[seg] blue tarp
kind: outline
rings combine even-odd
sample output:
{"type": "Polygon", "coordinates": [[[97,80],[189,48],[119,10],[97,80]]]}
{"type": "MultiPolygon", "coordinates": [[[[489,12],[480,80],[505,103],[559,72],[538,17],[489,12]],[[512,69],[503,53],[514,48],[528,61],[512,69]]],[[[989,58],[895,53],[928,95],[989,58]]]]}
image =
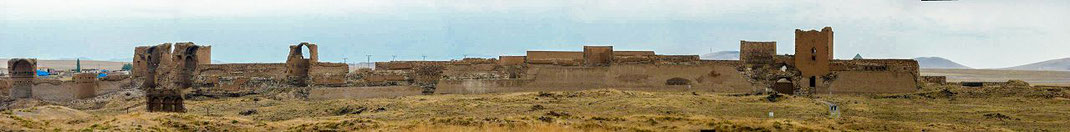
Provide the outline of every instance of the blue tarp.
{"type": "Polygon", "coordinates": [[[36,70],[37,77],[38,76],[48,76],[50,75],[49,72],[42,70],[36,70]]]}
{"type": "Polygon", "coordinates": [[[97,77],[99,78],[103,78],[107,76],[107,73],[99,73],[97,77]]]}

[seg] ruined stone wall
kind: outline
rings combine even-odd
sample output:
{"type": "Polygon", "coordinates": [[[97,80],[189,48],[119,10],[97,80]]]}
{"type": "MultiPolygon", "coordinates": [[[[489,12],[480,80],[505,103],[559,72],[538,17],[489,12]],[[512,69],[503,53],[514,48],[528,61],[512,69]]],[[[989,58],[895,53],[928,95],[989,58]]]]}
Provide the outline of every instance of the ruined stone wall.
{"type": "Polygon", "coordinates": [[[740,58],[740,60],[749,65],[769,65],[774,63],[776,54],[776,42],[759,42],[745,41],[741,41],[740,58]]]}
{"type": "Polygon", "coordinates": [[[611,53],[615,56],[651,56],[656,55],[654,51],[614,51],[611,53]]]}
{"type": "Polygon", "coordinates": [[[200,48],[195,52],[197,59],[198,63],[196,64],[212,64],[211,51],[211,46],[200,46],[200,48]]]}
{"type": "Polygon", "coordinates": [[[378,70],[410,70],[414,68],[415,67],[425,65],[445,65],[450,63],[452,62],[446,61],[392,61],[388,62],[375,62],[375,69],[378,70]]]}
{"type": "Polygon", "coordinates": [[[132,77],[137,78],[144,77],[147,72],[148,64],[146,60],[149,56],[148,51],[151,46],[137,46],[139,47],[135,47],[134,56],[133,56],[131,73],[132,77]]]}
{"type": "Polygon", "coordinates": [[[947,76],[922,76],[923,83],[924,82],[928,83],[943,84],[947,83],[947,76]]]}
{"type": "Polygon", "coordinates": [[[288,67],[282,63],[234,63],[230,64],[212,64],[198,65],[195,76],[192,83],[199,84],[216,84],[227,83],[225,81],[241,78],[244,79],[248,79],[257,78],[266,80],[283,81],[287,75],[285,71],[288,67]]]}
{"type": "Polygon", "coordinates": [[[695,63],[700,61],[700,56],[696,55],[657,55],[655,56],[656,62],[654,63],[662,64],[666,64],[685,63],[695,63]]]}
{"type": "Polygon", "coordinates": [[[0,96],[9,96],[10,94],[11,85],[7,77],[0,77],[0,96]]]}
{"type": "Polygon", "coordinates": [[[32,92],[32,97],[39,99],[57,101],[64,101],[76,99],[79,89],[79,84],[72,81],[46,80],[41,80],[36,81],[34,88],[32,92]]]}
{"type": "Polygon", "coordinates": [[[348,74],[349,68],[347,64],[341,63],[331,63],[320,62],[312,64],[309,70],[310,81],[312,85],[321,86],[335,86],[344,85],[346,82],[346,74],[348,74]]]}
{"type": "Polygon", "coordinates": [[[525,63],[526,57],[527,56],[499,56],[499,65],[521,65],[525,63]]]}
{"type": "Polygon", "coordinates": [[[613,54],[613,46],[584,46],[583,50],[584,56],[584,64],[588,66],[605,66],[611,64],[613,60],[614,55],[613,54]]]}
{"type": "Polygon", "coordinates": [[[558,51],[527,51],[527,63],[534,64],[543,64],[566,65],[579,65],[583,63],[584,57],[584,52],[558,51]]]}
{"type": "Polygon", "coordinates": [[[906,72],[920,75],[919,71],[920,67],[917,61],[912,59],[856,59],[854,60],[833,60],[830,66],[830,70],[835,71],[885,71],[902,72],[906,72]]]}
{"type": "Polygon", "coordinates": [[[832,80],[828,88],[820,88],[815,91],[818,94],[827,94],[831,91],[832,94],[841,94],[864,93],[872,94],[875,93],[908,93],[918,91],[917,78],[916,74],[912,74],[907,72],[870,71],[837,71],[835,80],[832,80]]]}
{"type": "MultiPolygon", "coordinates": [[[[517,79],[466,79],[444,80],[439,83],[435,93],[487,93],[510,92],[543,91],[569,91],[608,88],[631,90],[662,91],[702,91],[725,92],[749,92],[755,89],[739,73],[734,66],[696,65],[664,65],[642,64],[627,64],[625,65],[613,65],[605,67],[590,67],[543,65],[531,65],[526,72],[527,76],[517,79]],[[685,80],[690,84],[684,85],[668,85],[668,80],[679,79],[685,80]]],[[[447,69],[446,73],[451,72],[447,69]]]]}

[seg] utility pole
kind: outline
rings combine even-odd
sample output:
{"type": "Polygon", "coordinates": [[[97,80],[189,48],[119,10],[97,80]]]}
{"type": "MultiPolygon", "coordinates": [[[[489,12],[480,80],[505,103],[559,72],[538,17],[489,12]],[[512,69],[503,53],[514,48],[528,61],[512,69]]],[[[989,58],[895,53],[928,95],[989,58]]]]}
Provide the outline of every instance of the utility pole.
{"type": "Polygon", "coordinates": [[[426,60],[427,56],[426,55],[422,55],[422,61],[428,61],[426,60]]]}
{"type": "Polygon", "coordinates": [[[370,61],[370,57],[373,55],[368,54],[370,55],[366,55],[367,57],[367,61],[369,69],[370,68],[372,67],[372,63],[370,61]]]}
{"type": "Polygon", "coordinates": [[[390,61],[396,61],[396,59],[397,55],[392,55],[392,60],[390,61]]]}

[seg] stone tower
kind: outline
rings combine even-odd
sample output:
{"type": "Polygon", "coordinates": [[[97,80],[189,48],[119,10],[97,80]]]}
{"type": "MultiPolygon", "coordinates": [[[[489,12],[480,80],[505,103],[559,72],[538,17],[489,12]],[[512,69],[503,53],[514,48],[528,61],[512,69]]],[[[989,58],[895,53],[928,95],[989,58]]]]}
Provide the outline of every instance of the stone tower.
{"type": "Polygon", "coordinates": [[[37,64],[36,59],[26,59],[16,58],[8,61],[8,68],[10,76],[11,85],[12,87],[10,91],[10,97],[15,98],[32,98],[32,89],[34,84],[35,74],[37,64]]]}
{"type": "Polygon", "coordinates": [[[795,41],[796,45],[794,58],[796,67],[801,73],[802,79],[800,82],[801,87],[815,89],[822,89],[828,86],[821,85],[826,81],[822,77],[830,73],[830,63],[833,58],[833,32],[831,27],[825,27],[819,31],[813,30],[803,31],[796,28],[795,35],[795,41]]]}

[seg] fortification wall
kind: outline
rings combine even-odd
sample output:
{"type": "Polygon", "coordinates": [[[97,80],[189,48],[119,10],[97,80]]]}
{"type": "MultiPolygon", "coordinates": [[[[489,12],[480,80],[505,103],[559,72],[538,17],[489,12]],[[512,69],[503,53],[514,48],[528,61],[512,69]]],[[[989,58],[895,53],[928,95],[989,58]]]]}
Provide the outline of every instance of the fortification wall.
{"type": "Polygon", "coordinates": [[[583,51],[584,49],[584,60],[585,60],[584,64],[590,66],[601,66],[608,65],[614,60],[612,60],[614,56],[613,53],[613,47],[611,46],[584,46],[583,51]]]}
{"type": "Polygon", "coordinates": [[[287,66],[283,63],[234,63],[230,64],[216,64],[198,65],[196,72],[197,77],[215,77],[222,76],[245,77],[274,78],[283,78],[287,75],[286,70],[287,66]]]}
{"type": "Polygon", "coordinates": [[[605,88],[628,90],[663,91],[701,91],[724,92],[749,92],[755,89],[745,79],[734,67],[728,66],[702,65],[663,65],[641,64],[631,64],[627,65],[614,65],[606,67],[588,67],[541,65],[532,65],[526,73],[528,77],[516,79],[482,80],[475,79],[449,80],[440,81],[435,93],[454,94],[452,93],[489,93],[512,92],[549,91],[572,91],[605,88]],[[684,85],[668,85],[667,82],[673,79],[683,79],[690,84],[684,85]]]}
{"type": "Polygon", "coordinates": [[[740,60],[747,64],[756,65],[767,65],[775,63],[774,57],[776,56],[776,42],[759,42],[745,41],[741,41],[740,58],[740,60]]]}
{"type": "Polygon", "coordinates": [[[78,84],[70,81],[60,81],[56,80],[40,81],[40,80],[34,85],[32,95],[35,98],[47,100],[69,100],[76,99],[76,92],[74,92],[78,90],[78,84]]]}
{"type": "Polygon", "coordinates": [[[11,89],[11,85],[10,83],[6,77],[2,77],[1,79],[0,77],[0,96],[8,96],[9,94],[9,90],[11,89]]]}
{"type": "Polygon", "coordinates": [[[655,52],[653,51],[614,51],[611,53],[615,56],[651,56],[655,55],[655,52]]]}
{"type": "Polygon", "coordinates": [[[521,65],[525,63],[526,57],[527,56],[499,56],[499,65],[521,65]]]}
{"type": "Polygon", "coordinates": [[[447,61],[392,61],[390,62],[375,62],[375,69],[378,70],[407,70],[412,69],[418,66],[427,65],[445,65],[451,62],[447,61]]]}
{"type": "Polygon", "coordinates": [[[334,99],[342,99],[365,98],[374,98],[393,97],[406,96],[421,95],[423,90],[422,88],[410,86],[386,86],[382,87],[344,87],[322,88],[314,88],[310,90],[309,95],[309,99],[319,100],[334,99]]]}
{"type": "Polygon", "coordinates": [[[309,74],[311,81],[313,85],[333,85],[331,86],[344,85],[346,82],[346,74],[348,74],[349,69],[347,64],[341,63],[328,63],[321,62],[317,63],[314,63],[309,70],[309,74]]]}
{"type": "Polygon", "coordinates": [[[833,94],[862,93],[905,93],[914,92],[918,90],[916,74],[905,72],[875,71],[840,71],[835,73],[837,74],[836,80],[833,80],[827,89],[820,88],[816,90],[817,94],[828,94],[830,89],[833,94]]]}
{"type": "Polygon", "coordinates": [[[584,58],[584,52],[558,51],[527,51],[527,63],[536,64],[546,64],[569,65],[578,65],[582,63],[584,58]]]}

